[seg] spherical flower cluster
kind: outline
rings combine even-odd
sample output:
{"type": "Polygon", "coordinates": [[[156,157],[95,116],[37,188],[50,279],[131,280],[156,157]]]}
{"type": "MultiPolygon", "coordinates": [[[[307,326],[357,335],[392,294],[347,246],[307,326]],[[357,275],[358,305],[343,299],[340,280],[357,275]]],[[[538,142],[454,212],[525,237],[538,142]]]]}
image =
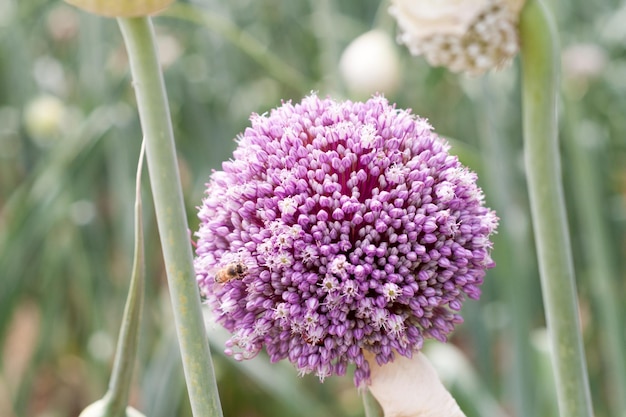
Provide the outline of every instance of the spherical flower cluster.
{"type": "Polygon", "coordinates": [[[398,41],[406,45],[412,55],[423,55],[432,66],[444,66],[455,72],[465,72],[472,75],[479,75],[491,69],[496,69],[508,64],[519,50],[518,29],[518,16],[524,1],[519,0],[439,0],[435,2],[428,0],[393,0],[389,11],[397,20],[400,32],[398,41]]]}
{"type": "Polygon", "coordinates": [[[443,341],[461,318],[458,313],[466,296],[477,299],[486,269],[492,267],[490,236],[498,226],[496,214],[484,206],[484,196],[476,184],[476,175],[461,165],[456,157],[448,154],[449,145],[435,134],[427,122],[389,104],[386,99],[378,95],[365,102],[338,102],[311,95],[298,104],[285,103],[267,115],[252,115],[252,125],[239,138],[233,159],[223,164],[223,170],[213,173],[200,209],[195,266],[200,290],[215,314],[217,321],[232,333],[225,352],[240,360],[255,356],[264,346],[272,361],[288,358],[303,375],[314,371],[321,379],[334,374],[345,374],[348,364],[355,364],[354,383],[359,386],[369,380],[369,365],[362,353],[369,350],[380,365],[393,360],[395,353],[408,357],[421,348],[425,337],[443,341]]]}

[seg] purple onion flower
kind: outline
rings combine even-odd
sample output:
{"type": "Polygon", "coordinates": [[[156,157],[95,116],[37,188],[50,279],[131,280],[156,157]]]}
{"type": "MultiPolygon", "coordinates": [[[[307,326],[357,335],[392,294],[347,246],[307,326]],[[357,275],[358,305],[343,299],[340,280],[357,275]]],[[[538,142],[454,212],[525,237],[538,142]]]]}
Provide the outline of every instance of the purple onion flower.
{"type": "Polygon", "coordinates": [[[370,351],[381,365],[393,360],[395,353],[408,357],[421,348],[425,337],[443,341],[462,318],[458,313],[466,296],[477,300],[486,269],[492,267],[490,235],[496,230],[498,220],[494,212],[484,206],[483,192],[476,184],[477,176],[459,163],[457,157],[448,154],[449,145],[435,134],[427,121],[391,105],[380,95],[365,102],[338,102],[311,95],[298,104],[285,103],[268,115],[252,115],[252,125],[238,138],[233,160],[224,163],[222,171],[213,172],[199,214],[200,219],[195,264],[199,286],[219,322],[232,333],[225,352],[239,360],[254,357],[264,346],[273,362],[288,358],[302,374],[313,372],[321,379],[334,374],[343,375],[349,364],[355,364],[354,382],[358,386],[369,381],[370,369],[362,351],[370,351]],[[244,264],[246,272],[229,280],[215,279],[232,264],[244,264]]]}

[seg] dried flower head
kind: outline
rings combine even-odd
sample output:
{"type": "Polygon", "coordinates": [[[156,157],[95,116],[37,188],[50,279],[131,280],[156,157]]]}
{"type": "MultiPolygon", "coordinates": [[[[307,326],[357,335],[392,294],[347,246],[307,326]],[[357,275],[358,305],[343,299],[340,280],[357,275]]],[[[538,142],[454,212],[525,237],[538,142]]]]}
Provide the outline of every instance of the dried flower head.
{"type": "Polygon", "coordinates": [[[252,115],[252,125],[239,137],[233,160],[224,163],[222,171],[213,172],[199,215],[200,219],[195,264],[199,286],[218,321],[233,334],[225,351],[239,360],[255,356],[264,346],[273,362],[287,358],[304,374],[315,372],[321,379],[333,374],[344,374],[349,363],[355,364],[355,385],[368,381],[370,370],[362,351],[371,351],[379,365],[393,360],[395,353],[408,357],[421,348],[425,337],[443,341],[460,319],[458,312],[466,295],[478,299],[485,270],[493,266],[489,236],[497,227],[496,213],[483,206],[483,194],[476,184],[476,175],[461,165],[456,157],[448,154],[449,146],[433,132],[429,123],[389,104],[385,98],[377,96],[365,102],[338,102],[311,95],[298,104],[285,103],[268,115],[252,115]],[[215,281],[215,272],[236,262],[247,265],[247,275],[221,284],[215,281]]]}
{"type": "Polygon", "coordinates": [[[479,75],[490,69],[501,67],[509,62],[519,50],[518,31],[518,16],[524,0],[440,0],[436,1],[424,0],[393,0],[389,11],[397,20],[400,32],[398,39],[400,43],[405,44],[413,55],[423,55],[432,66],[444,66],[455,72],[466,72],[472,75],[479,75]]]}

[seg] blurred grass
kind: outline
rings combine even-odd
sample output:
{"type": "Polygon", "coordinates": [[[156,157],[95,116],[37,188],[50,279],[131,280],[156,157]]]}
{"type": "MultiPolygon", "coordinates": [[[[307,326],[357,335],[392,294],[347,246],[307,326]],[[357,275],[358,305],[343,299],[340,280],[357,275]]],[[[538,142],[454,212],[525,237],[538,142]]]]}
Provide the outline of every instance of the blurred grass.
{"type": "MultiPolygon", "coordinates": [[[[87,15],[59,2],[3,0],[0,4],[0,342],[0,416],[73,416],[105,391],[129,276],[132,244],[133,178],[141,138],[123,48],[116,22],[87,15]],[[42,96],[58,98],[60,106],[45,107],[38,120],[52,120],[34,127],[28,111],[42,96]]],[[[471,417],[499,408],[512,416],[556,416],[537,274],[521,162],[519,92],[516,65],[484,80],[466,78],[428,67],[399,47],[403,86],[387,98],[430,120],[439,134],[452,138],[452,150],[480,174],[488,204],[497,209],[502,223],[493,254],[498,266],[486,276],[481,302],[468,301],[464,309],[465,322],[451,339],[471,368],[460,367],[451,387],[471,417]]],[[[311,91],[350,98],[336,66],[341,52],[353,38],[374,27],[395,31],[386,13],[386,4],[371,0],[318,1],[292,0],[210,0],[194,3],[181,3],[156,20],[191,229],[196,229],[195,207],[199,204],[209,173],[232,155],[235,135],[245,129],[250,112],[262,113],[288,99],[298,100],[311,91]]],[[[593,43],[607,55],[605,65],[595,77],[575,75],[574,68],[564,66],[564,90],[577,115],[562,118],[564,138],[580,129],[581,119],[602,133],[590,161],[602,213],[582,212],[576,175],[566,175],[579,167],[566,151],[564,167],[589,369],[596,417],[625,416],[610,400],[612,366],[606,360],[604,334],[615,331],[602,316],[594,294],[595,259],[589,259],[591,241],[579,225],[580,216],[598,216],[606,231],[603,241],[617,305],[617,322],[623,322],[626,299],[625,263],[626,125],[626,30],[615,19],[626,14],[626,4],[611,0],[576,2],[553,1],[564,48],[583,42],[593,43]]],[[[362,405],[349,377],[332,378],[320,386],[315,378],[298,378],[290,364],[269,365],[263,355],[242,365],[220,355],[223,336],[217,329],[210,334],[225,416],[363,416],[362,405]]],[[[146,307],[136,382],[130,399],[138,408],[153,416],[190,416],[173,330],[156,230],[150,204],[145,204],[147,277],[146,307]]],[[[619,336],[624,357],[624,331],[619,336]]]]}

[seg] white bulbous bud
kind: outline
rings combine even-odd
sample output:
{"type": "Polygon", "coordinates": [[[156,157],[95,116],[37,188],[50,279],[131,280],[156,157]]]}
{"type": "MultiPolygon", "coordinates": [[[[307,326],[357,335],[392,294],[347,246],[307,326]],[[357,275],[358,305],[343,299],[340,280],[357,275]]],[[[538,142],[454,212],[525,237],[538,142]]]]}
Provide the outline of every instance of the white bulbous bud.
{"type": "Polygon", "coordinates": [[[386,32],[379,30],[372,30],[361,35],[352,41],[344,51],[339,64],[340,72],[350,92],[358,97],[370,96],[375,93],[392,94],[398,89],[400,78],[400,69],[398,53],[394,42],[386,32]]]}
{"type": "MultiPolygon", "coordinates": [[[[110,400],[108,397],[106,397],[91,404],[84,409],[78,417],[116,417],[120,415],[115,413],[110,400]]],[[[145,417],[145,415],[134,408],[129,406],[126,406],[124,417],[145,417]]]]}

